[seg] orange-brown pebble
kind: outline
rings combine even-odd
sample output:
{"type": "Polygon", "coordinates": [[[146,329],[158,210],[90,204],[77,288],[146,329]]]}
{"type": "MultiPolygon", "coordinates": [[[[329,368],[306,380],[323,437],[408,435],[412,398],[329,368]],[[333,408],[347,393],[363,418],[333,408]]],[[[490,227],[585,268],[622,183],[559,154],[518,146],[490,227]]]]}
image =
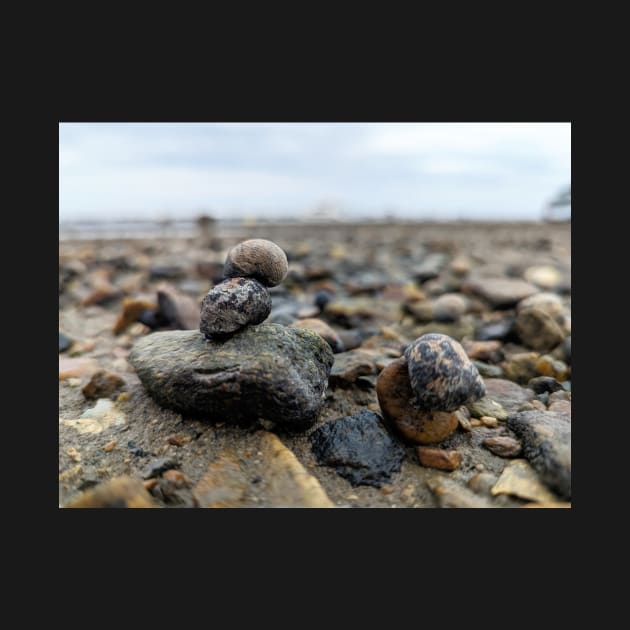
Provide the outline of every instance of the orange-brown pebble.
{"type": "Polygon", "coordinates": [[[163,478],[172,483],[178,488],[187,486],[191,484],[190,480],[185,474],[178,470],[174,469],[169,469],[162,474],[163,478]]]}
{"type": "Polygon", "coordinates": [[[440,442],[454,432],[460,422],[457,412],[427,411],[418,409],[414,404],[414,397],[411,387],[405,358],[401,357],[391,363],[380,372],[376,386],[377,396],[384,418],[393,424],[401,435],[410,441],[419,444],[428,444],[440,442]]]}
{"type": "Polygon", "coordinates": [[[423,446],[416,447],[418,458],[422,466],[443,470],[452,471],[458,468],[461,463],[461,454],[456,450],[448,450],[423,446]]]}
{"type": "Polygon", "coordinates": [[[169,444],[180,447],[192,440],[192,438],[190,435],[182,434],[175,434],[168,436],[167,441],[169,444]]]}
{"type": "Polygon", "coordinates": [[[156,311],[158,307],[157,303],[143,299],[125,298],[122,303],[121,310],[113,329],[114,334],[118,335],[138,319],[141,314],[145,311],[156,311]]]}
{"type": "Polygon", "coordinates": [[[151,508],[156,507],[144,485],[140,480],[125,476],[121,476],[100,484],[85,492],[64,506],[70,508],[151,508]]]}
{"type": "Polygon", "coordinates": [[[103,451],[104,451],[108,453],[112,451],[116,446],[117,442],[114,440],[109,442],[103,446],[103,451]]]}
{"type": "Polygon", "coordinates": [[[482,424],[481,420],[480,420],[476,418],[472,418],[470,421],[471,426],[476,427],[481,426],[482,424]]]}
{"type": "Polygon", "coordinates": [[[492,417],[488,416],[482,416],[480,419],[481,423],[485,426],[489,428],[495,428],[498,426],[498,422],[497,418],[492,417]]]}

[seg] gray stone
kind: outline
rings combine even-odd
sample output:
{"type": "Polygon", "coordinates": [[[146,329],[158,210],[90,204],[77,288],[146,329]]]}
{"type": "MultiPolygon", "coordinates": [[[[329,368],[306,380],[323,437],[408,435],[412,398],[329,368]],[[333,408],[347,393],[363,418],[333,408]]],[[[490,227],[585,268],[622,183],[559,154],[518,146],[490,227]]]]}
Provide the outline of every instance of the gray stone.
{"type": "Polygon", "coordinates": [[[515,432],[521,441],[524,455],[540,476],[543,482],[565,499],[571,499],[571,419],[567,414],[545,411],[532,410],[509,415],[506,425],[515,432]]]}
{"type": "Polygon", "coordinates": [[[161,405],[184,414],[232,423],[249,424],[258,419],[269,420],[292,430],[305,430],[316,421],[324,401],[330,371],[334,358],[329,345],[318,335],[309,330],[289,328],[275,324],[263,324],[246,328],[225,341],[207,341],[199,331],[174,331],[155,333],[142,338],[134,345],[129,359],[149,394],[161,405]]]}
{"type": "Polygon", "coordinates": [[[491,306],[505,308],[513,306],[522,300],[538,292],[538,288],[530,283],[515,279],[495,278],[479,278],[465,282],[465,290],[481,297],[487,301],[491,306]]]}
{"type": "Polygon", "coordinates": [[[503,408],[509,412],[517,411],[520,406],[534,398],[534,392],[530,389],[523,387],[509,380],[489,378],[485,379],[486,395],[489,399],[493,400],[500,404],[503,408]]]}

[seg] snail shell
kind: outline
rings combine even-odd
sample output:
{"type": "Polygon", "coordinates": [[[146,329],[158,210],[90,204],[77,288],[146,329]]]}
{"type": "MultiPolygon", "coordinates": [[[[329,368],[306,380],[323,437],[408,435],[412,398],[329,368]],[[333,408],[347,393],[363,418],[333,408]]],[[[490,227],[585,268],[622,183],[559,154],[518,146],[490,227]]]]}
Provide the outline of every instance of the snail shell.
{"type": "Polygon", "coordinates": [[[239,243],[229,251],[225,263],[224,274],[226,278],[243,277],[254,278],[267,287],[277,286],[286,276],[288,272],[288,262],[285,252],[277,245],[271,241],[263,239],[251,239],[239,243]]]}

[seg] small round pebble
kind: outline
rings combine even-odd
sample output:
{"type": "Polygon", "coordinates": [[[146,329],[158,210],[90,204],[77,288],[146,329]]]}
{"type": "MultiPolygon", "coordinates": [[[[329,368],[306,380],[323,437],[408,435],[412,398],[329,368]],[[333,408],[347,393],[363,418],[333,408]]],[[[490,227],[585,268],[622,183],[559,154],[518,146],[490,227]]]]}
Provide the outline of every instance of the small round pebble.
{"type": "Polygon", "coordinates": [[[245,277],[254,278],[267,287],[272,287],[281,283],[288,273],[288,262],[285,252],[277,245],[271,241],[263,239],[250,239],[238,244],[229,251],[225,263],[224,274],[226,278],[245,277]]]}
{"type": "Polygon", "coordinates": [[[463,405],[474,401],[484,396],[486,392],[484,383],[477,369],[467,356],[461,344],[447,335],[431,333],[417,338],[405,351],[410,382],[419,408],[427,410],[454,411],[463,405]]]}
{"type": "Polygon", "coordinates": [[[455,294],[444,294],[437,298],[433,303],[433,320],[446,323],[458,321],[466,311],[468,306],[467,300],[462,296],[455,294]]]}
{"type": "Polygon", "coordinates": [[[271,310],[271,298],[266,288],[255,279],[247,278],[233,278],[222,282],[209,291],[202,302],[200,318],[200,331],[209,339],[226,337],[247,326],[261,323],[267,318],[271,310]]]}

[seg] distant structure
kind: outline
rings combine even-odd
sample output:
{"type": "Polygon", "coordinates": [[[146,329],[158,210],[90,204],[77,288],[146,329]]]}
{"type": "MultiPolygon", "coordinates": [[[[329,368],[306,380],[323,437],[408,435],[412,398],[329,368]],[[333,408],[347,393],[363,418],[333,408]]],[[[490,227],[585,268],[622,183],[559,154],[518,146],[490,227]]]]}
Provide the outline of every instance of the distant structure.
{"type": "Polygon", "coordinates": [[[571,188],[569,187],[556,196],[543,210],[543,220],[549,222],[571,222],[571,188]]]}

